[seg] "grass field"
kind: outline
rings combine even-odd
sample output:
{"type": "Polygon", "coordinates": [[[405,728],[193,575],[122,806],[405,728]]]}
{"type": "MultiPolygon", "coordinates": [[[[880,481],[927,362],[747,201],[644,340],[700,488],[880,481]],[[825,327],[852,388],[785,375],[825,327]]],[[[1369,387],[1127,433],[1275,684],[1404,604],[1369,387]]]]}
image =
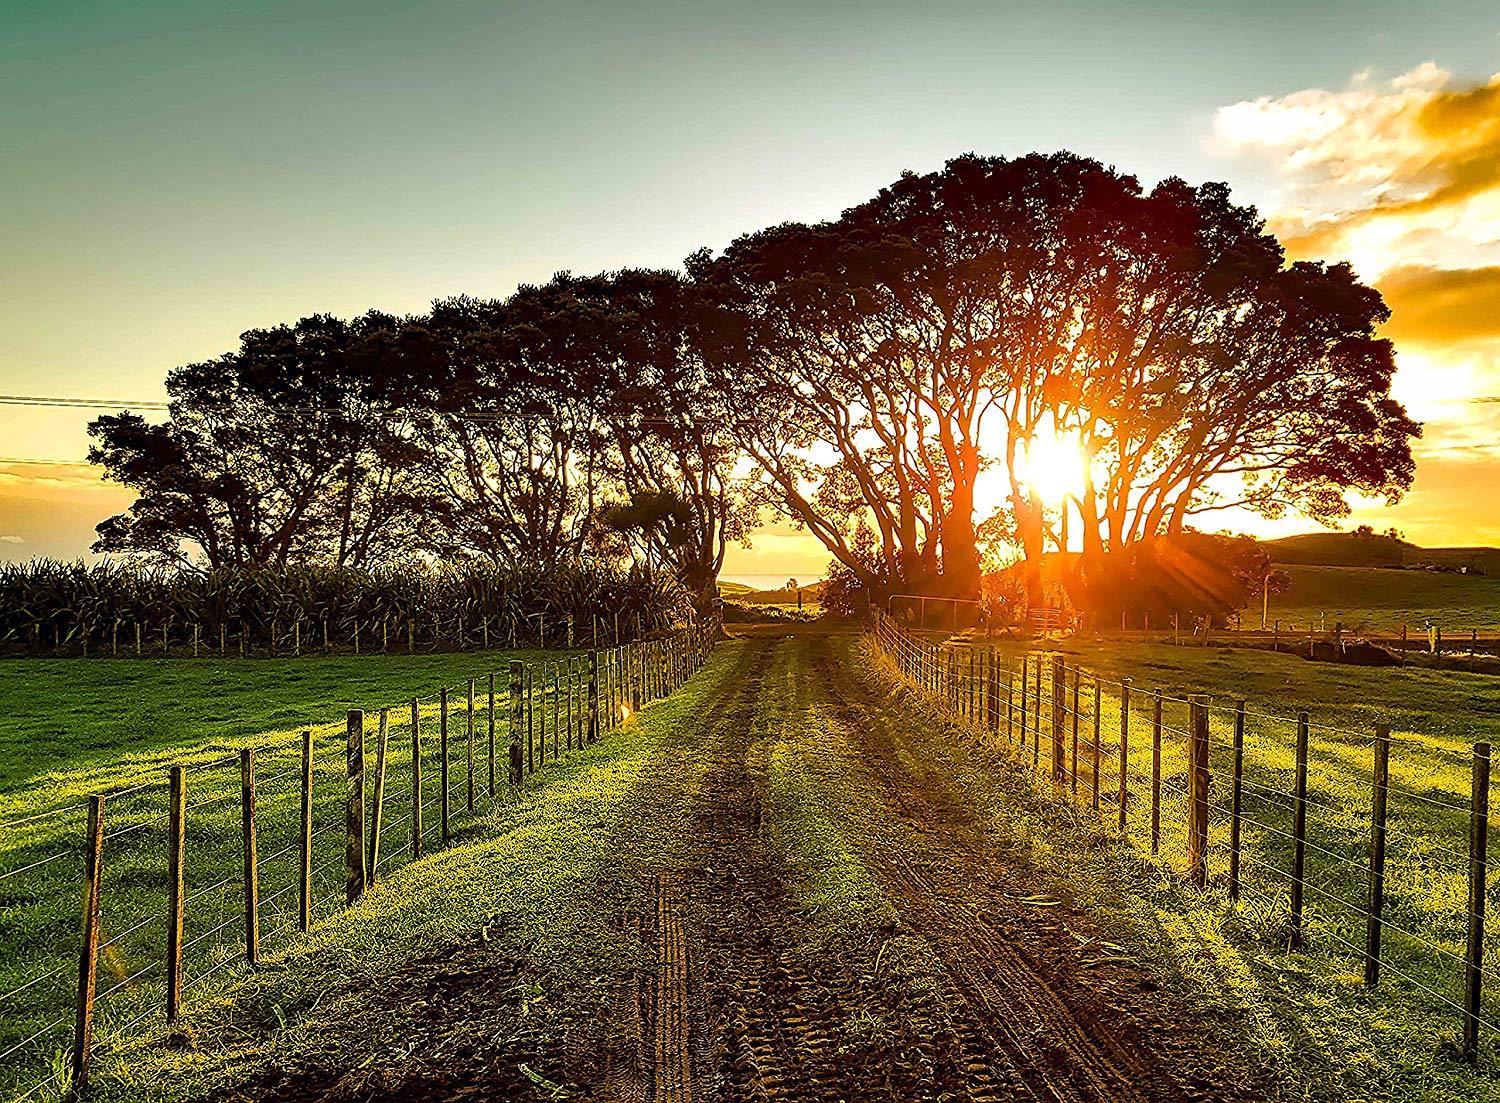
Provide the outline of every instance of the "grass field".
{"type": "MultiPolygon", "coordinates": [[[[1117,809],[1121,682],[1131,683],[1128,833],[1140,853],[1151,851],[1149,816],[1154,691],[1163,693],[1161,834],[1156,864],[1181,879],[1187,872],[1188,696],[1205,693],[1211,700],[1210,890],[1197,921],[1242,941],[1235,949],[1204,938],[1200,966],[1235,986],[1237,963],[1247,955],[1281,982],[1254,989],[1271,1036],[1285,1036],[1288,1018],[1355,1063],[1375,1061],[1365,1040],[1372,1031],[1403,1051],[1410,1067],[1420,1067],[1438,1049],[1457,1047],[1465,936],[1471,753],[1472,743],[1500,739],[1500,677],[1410,668],[1371,669],[1311,663],[1286,655],[1225,649],[1063,642],[1057,650],[1080,669],[1081,802],[1090,800],[1095,675],[1099,675],[1102,816],[1112,822],[1117,809]],[[1373,775],[1373,731],[1379,723],[1392,728],[1382,994],[1368,997],[1361,988],[1373,775]],[[1305,708],[1310,714],[1306,896],[1308,955],[1285,955],[1291,865],[1295,716],[1305,708]],[[1243,902],[1231,908],[1223,895],[1227,874],[1233,709],[1246,699],[1243,902]]],[[[1500,1023],[1500,934],[1492,923],[1486,933],[1486,990],[1482,1013],[1491,1045],[1500,1023]]],[[[1043,686],[1042,764],[1045,769],[1050,737],[1050,686],[1043,686]]],[[[1022,649],[1009,645],[1003,651],[1017,662],[1022,649]]],[[[1070,674],[1066,720],[1072,723],[1070,674]]]]}
{"type": "MultiPolygon", "coordinates": [[[[1282,1099],[1499,1100],[1500,970],[1487,971],[1486,1030],[1477,1076],[1455,1057],[1459,980],[1469,744],[1500,734],[1500,678],[1446,671],[1337,667],[1264,652],[1078,642],[1060,646],[1070,662],[1099,677],[1104,799],[1117,787],[1118,679],[1132,678],[1129,849],[1087,806],[1089,770],[1081,772],[1082,808],[1033,783],[1031,749],[1005,744],[1003,733],[956,732],[920,699],[892,693],[878,657],[856,640],[778,626],[722,646],[705,675],[599,745],[562,759],[512,799],[487,802],[481,734],[476,812],[455,818],[455,849],[396,869],[352,913],[341,910],[342,709],[423,695],[509,656],[391,659],[365,700],[351,700],[309,660],[238,664],[24,663],[31,692],[8,691],[55,740],[66,736],[35,701],[50,696],[105,709],[124,678],[160,695],[172,724],[136,756],[124,755],[128,725],[48,771],[13,762],[11,778],[47,778],[53,805],[66,807],[116,760],[147,779],[176,757],[193,760],[189,928],[189,1016],[178,1040],[129,1041],[132,1020],[159,1007],[160,871],[165,839],[156,795],[117,798],[106,849],[106,952],[100,978],[102,1099],[217,1099],[226,1085],[297,1068],[310,1097],[339,1081],[387,1100],[413,1084],[454,1086],[452,1062],[485,1068],[492,1097],[555,1100],[596,1078],[618,991],[640,989],[642,943],[628,917],[652,914],[651,886],[707,878],[684,918],[704,925],[697,964],[722,1000],[780,997],[751,983],[772,969],[837,971],[810,984],[826,1000],[852,975],[857,999],[833,1015],[828,1052],[899,1067],[915,1037],[966,1067],[947,1046],[991,1028],[942,986],[956,962],[981,973],[996,961],[983,925],[1002,922],[996,946],[1042,937],[1027,951],[1037,963],[1076,959],[1080,991],[1099,986],[1137,1011],[1202,1023],[1282,1099]],[[287,827],[295,822],[296,788],[285,753],[262,759],[263,968],[247,974],[238,964],[238,768],[224,752],[326,718],[319,746],[317,924],[312,939],[291,937],[287,827]],[[1211,885],[1205,894],[1185,884],[1183,695],[1199,691],[1221,706],[1248,698],[1245,901],[1233,907],[1224,898],[1229,711],[1213,712],[1211,885]],[[1378,993],[1362,989],[1358,953],[1370,790],[1369,734],[1378,722],[1394,727],[1385,979],[1378,993]],[[1307,953],[1285,952],[1292,723],[1298,708],[1312,711],[1307,953]],[[1154,688],[1165,691],[1161,854],[1150,859],[1146,791],[1154,688]],[[300,671],[304,688],[283,691],[246,725],[192,739],[198,725],[235,710],[237,673],[270,695],[300,671]],[[1139,971],[1161,984],[1140,1004],[1139,971]]],[[[24,889],[45,868],[0,883],[7,941],[0,992],[54,964],[61,974],[28,990],[24,1018],[4,1006],[6,1032],[45,1025],[43,998],[67,1007],[77,923],[76,868],[67,871],[50,903],[24,889]],[[38,947],[61,939],[62,957],[44,959],[38,947]]],[[[410,836],[407,734],[397,716],[385,846],[398,857],[410,836]]],[[[807,1008],[771,1004],[749,1015],[797,1053],[807,1008]]],[[[79,825],[68,814],[19,825],[71,840],[79,825]]],[[[1086,762],[1095,711],[1085,679],[1078,712],[1086,762]]],[[[40,1063],[67,1047],[64,1033],[24,1052],[40,1063]]],[[[21,790],[10,789],[4,847],[13,846],[21,790]]],[[[467,771],[460,755],[452,783],[461,811],[467,771]]],[[[452,730],[460,749],[466,729],[461,699],[452,730]]]]}
{"type": "MultiPolygon", "coordinates": [[[[1270,617],[1281,621],[1284,628],[1324,623],[1330,632],[1338,621],[1351,631],[1399,631],[1404,622],[1418,636],[1428,621],[1443,628],[1445,635],[1455,639],[1471,630],[1500,630],[1500,578],[1441,572],[1360,567],[1286,565],[1280,567],[1292,578],[1288,591],[1270,597],[1270,617]]],[[[1242,614],[1245,627],[1259,627],[1259,607],[1255,603],[1242,614]]]]}
{"type": "MultiPolygon", "coordinates": [[[[962,1076],[997,1058],[973,1040],[1026,1023],[1049,1076],[1075,1071],[1041,1021],[1001,1002],[990,971],[1019,945],[1032,966],[1020,988],[1030,996],[1047,984],[1125,1007],[1132,1030],[1147,1036],[1176,1020],[1208,1054],[1173,1051],[1208,1099],[1227,1076],[1250,1086],[1251,1097],[1307,1101],[1398,1099],[1449,1103],[1500,1098],[1490,1034],[1477,1072],[1452,1056],[1453,1014],[1389,977],[1383,992],[1365,994],[1352,967],[1325,953],[1328,927],[1315,923],[1308,954],[1287,954],[1277,942],[1284,911],[1235,908],[1124,849],[1115,833],[1034,783],[1029,756],[987,734],[955,730],[920,698],[895,691],[877,659],[855,640],[786,632],[723,645],[705,674],[611,740],[563,763],[545,784],[480,820],[467,845],[397,873],[360,908],[334,918],[311,940],[290,945],[234,988],[210,988],[187,1023],[189,1044],[163,1044],[159,1034],[107,1058],[97,1091],[104,1100],[325,1097],[556,1099],[586,1097],[621,1049],[652,1059],[653,1012],[672,996],[656,979],[663,886],[680,885],[683,925],[699,933],[687,971],[708,986],[709,1005],[731,1045],[748,1044],[774,1098],[810,1098],[809,1067],[870,1099],[889,1075],[888,1098],[965,1098],[962,1076]],[[805,1031],[823,1023],[829,1033],[804,1046],[805,1031]]],[[[1229,663],[1252,667],[1245,689],[1268,695],[1291,689],[1348,697],[1345,720],[1364,723],[1368,681],[1324,686],[1274,656],[1100,649],[1075,654],[1108,669],[1189,688],[1223,688],[1229,663]]],[[[1401,723],[1418,726],[1454,682],[1413,698],[1401,723]]],[[[1174,821],[1163,843],[1168,865],[1180,869],[1174,821]]],[[[1328,798],[1332,781],[1319,769],[1313,795],[1328,798]]],[[[1492,702],[1490,685],[1462,699],[1492,702]]],[[[1463,741],[1455,731],[1434,752],[1463,741]]],[[[1090,1018],[1085,1034],[1110,1029],[1090,1018]]]]}
{"type": "Polygon", "coordinates": [[[421,656],[308,657],[276,660],[8,660],[0,683],[0,707],[12,722],[0,748],[0,908],[7,932],[0,967],[0,1068],[24,1075],[41,1063],[55,1062],[68,1040],[88,794],[106,793],[99,1021],[106,1032],[159,1005],[165,923],[167,772],[171,764],[187,767],[187,918],[184,937],[187,984],[193,989],[244,954],[239,750],[253,746],[256,756],[262,944],[271,951],[296,936],[301,729],[314,732],[314,911],[326,916],[342,898],[345,713],[351,708],[366,709],[367,745],[373,758],[378,708],[393,705],[381,870],[405,856],[412,835],[410,698],[420,698],[426,846],[438,846],[438,689],[450,689],[451,783],[458,818],[468,820],[471,791],[481,811],[489,805],[488,673],[496,672],[502,790],[508,661],[542,652],[496,652],[421,656]],[[478,678],[472,775],[465,682],[478,678]]]}

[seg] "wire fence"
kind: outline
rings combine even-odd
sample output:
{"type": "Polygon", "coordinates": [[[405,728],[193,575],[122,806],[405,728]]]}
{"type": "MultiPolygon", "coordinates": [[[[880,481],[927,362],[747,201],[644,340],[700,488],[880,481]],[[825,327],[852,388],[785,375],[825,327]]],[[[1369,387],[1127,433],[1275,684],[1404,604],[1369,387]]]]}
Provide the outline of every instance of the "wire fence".
{"type": "Polygon", "coordinates": [[[521,661],[407,701],[371,711],[352,710],[341,723],[314,725],[288,740],[172,767],[146,782],[0,822],[0,905],[8,961],[0,969],[0,1097],[24,1099],[62,1093],[85,1084],[91,1060],[147,1027],[170,1025],[199,992],[293,943],[317,923],[358,902],[367,888],[399,867],[459,839],[539,772],[618,727],[646,703],[676,691],[712,651],[717,625],[707,623],[618,647],[521,661]]]}
{"type": "Polygon", "coordinates": [[[1318,951],[1362,971],[1365,983],[1455,1014],[1466,1056],[1476,1056],[1483,1031],[1500,1028],[1500,975],[1495,932],[1487,929],[1490,745],[1478,742],[1469,747],[1378,727],[1363,731],[1320,723],[1306,711],[1173,693],[1067,663],[1064,656],[1040,650],[1011,657],[975,639],[924,640],[908,632],[888,616],[877,614],[873,639],[904,677],[966,724],[1010,746],[1052,792],[1096,814],[1152,864],[1207,892],[1223,894],[1249,935],[1294,951],[1318,951]]]}

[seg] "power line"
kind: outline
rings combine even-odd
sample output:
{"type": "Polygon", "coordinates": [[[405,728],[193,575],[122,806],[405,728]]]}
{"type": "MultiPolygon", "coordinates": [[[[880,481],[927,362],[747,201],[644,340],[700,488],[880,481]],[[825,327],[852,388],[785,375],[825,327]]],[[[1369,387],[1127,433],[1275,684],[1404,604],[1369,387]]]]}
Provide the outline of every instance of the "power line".
{"type": "Polygon", "coordinates": [[[120,400],[96,399],[55,396],[0,395],[0,405],[67,408],[104,409],[139,408],[165,411],[169,409],[169,404],[161,400],[120,400]]]}

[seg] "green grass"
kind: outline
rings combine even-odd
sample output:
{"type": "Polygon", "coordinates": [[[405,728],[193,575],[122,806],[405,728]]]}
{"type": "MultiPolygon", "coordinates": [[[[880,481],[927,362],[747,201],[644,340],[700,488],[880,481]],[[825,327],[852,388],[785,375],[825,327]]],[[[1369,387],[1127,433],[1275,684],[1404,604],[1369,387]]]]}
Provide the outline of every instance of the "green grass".
{"type": "Polygon", "coordinates": [[[373,789],[378,708],[392,705],[380,870],[387,871],[406,858],[413,829],[410,698],[421,698],[424,847],[440,845],[439,689],[450,689],[450,791],[459,828],[489,807],[489,720],[486,672],[498,671],[495,721],[500,789],[504,789],[508,662],[515,657],[539,658],[541,653],[498,652],[479,655],[316,657],[281,660],[18,660],[5,662],[1,703],[13,722],[0,758],[0,910],[5,928],[0,994],[25,989],[3,999],[0,1053],[31,1038],[0,1065],[23,1078],[67,1046],[88,793],[107,793],[101,907],[100,1024],[106,1032],[159,1005],[166,914],[167,774],[170,764],[187,766],[185,970],[188,988],[200,986],[244,954],[239,749],[255,747],[262,948],[273,953],[296,938],[301,729],[313,730],[314,913],[321,918],[336,910],[342,900],[346,711],[358,706],[366,709],[367,798],[373,789]],[[467,678],[475,678],[473,813],[469,812],[467,678]]]}
{"type": "MultiPolygon", "coordinates": [[[[1452,638],[1473,628],[1493,631],[1500,628],[1500,579],[1453,573],[1359,567],[1285,565],[1280,568],[1292,578],[1288,591],[1270,596],[1270,618],[1281,620],[1284,629],[1324,623],[1329,631],[1340,621],[1351,631],[1399,631],[1403,622],[1418,637],[1428,621],[1441,626],[1452,638]]],[[[1259,625],[1259,610],[1254,601],[1242,616],[1245,626],[1259,625]]]]}
{"type": "MultiPolygon", "coordinates": [[[[1083,670],[1080,698],[1080,806],[1087,810],[1092,782],[1093,675],[1100,675],[1101,813],[1095,823],[1117,823],[1121,679],[1131,679],[1127,836],[1147,878],[1158,878],[1161,892],[1101,904],[1137,928],[1147,919],[1163,927],[1172,968],[1219,987],[1254,1027],[1255,1041],[1278,1060],[1308,1062],[1352,1098],[1500,1099],[1493,1058],[1500,1021],[1500,937],[1493,922],[1487,932],[1483,1079],[1467,1086],[1451,1055],[1459,1039],[1466,910],[1470,745],[1500,737],[1500,678],[1449,671],[1333,666],[1265,652],[1064,641],[1057,650],[1083,670]],[[1377,993],[1362,987],[1374,726],[1392,727],[1383,982],[1377,993]],[[1200,693],[1211,695],[1210,889],[1202,895],[1186,888],[1187,696],[1200,693]],[[1304,708],[1310,712],[1305,954],[1286,954],[1296,713],[1304,708]],[[1226,897],[1233,706],[1246,698],[1243,901],[1233,906],[1226,897]],[[1160,851],[1152,858],[1149,821],[1154,689],[1164,692],[1160,851]]],[[[1042,770],[1050,752],[1050,675],[1044,679],[1042,770]]],[[[1063,737],[1071,758],[1071,713],[1063,737]]]]}
{"type": "Polygon", "coordinates": [[[543,1066],[577,1008],[604,1004],[613,986],[639,964],[640,941],[610,922],[599,895],[623,848],[659,854],[667,837],[687,829],[634,804],[636,789],[661,745],[704,709],[705,695],[737,662],[739,648],[731,643],[715,653],[709,677],[694,679],[672,697],[649,705],[636,719],[587,748],[557,761],[466,827],[463,844],[397,870],[355,909],[336,912],[306,939],[286,943],[253,974],[234,969],[196,995],[188,1023],[191,1045],[163,1045],[159,1029],[137,1038],[106,1038],[93,1092],[100,1101],[205,1097],[259,1074],[328,1062],[346,1069],[412,1056],[412,1039],[430,1027],[434,1005],[412,997],[407,985],[423,992],[434,978],[487,992],[500,968],[514,971],[515,999],[477,999],[472,1013],[453,1018],[441,1045],[473,1052],[502,1043],[528,1051],[531,1064],[510,1069],[517,1080],[544,1087],[554,1070],[543,1066]]]}

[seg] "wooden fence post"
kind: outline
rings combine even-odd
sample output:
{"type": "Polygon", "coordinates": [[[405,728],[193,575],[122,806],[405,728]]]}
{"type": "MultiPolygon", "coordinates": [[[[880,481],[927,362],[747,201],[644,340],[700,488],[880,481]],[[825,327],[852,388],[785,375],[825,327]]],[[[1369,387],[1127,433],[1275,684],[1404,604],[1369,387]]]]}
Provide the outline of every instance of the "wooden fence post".
{"type": "Polygon", "coordinates": [[[1385,724],[1375,728],[1374,759],[1372,777],[1371,830],[1369,856],[1369,873],[1364,982],[1367,987],[1378,986],[1380,974],[1387,831],[1387,810],[1389,767],[1390,729],[1385,724]]]}
{"type": "MultiPolygon", "coordinates": [[[[551,673],[551,711],[553,750],[554,762],[559,754],[559,732],[562,720],[562,661],[555,661],[550,665],[551,673]]],[[[541,742],[541,759],[545,762],[546,754],[545,734],[541,742]]]]}
{"type": "Polygon", "coordinates": [[[88,798],[82,919],[73,1052],[71,1058],[71,1077],[74,1090],[81,1091],[87,1087],[93,1036],[93,1016],[96,988],[103,847],[105,796],[93,795],[88,798]]]}
{"type": "Polygon", "coordinates": [[[1295,950],[1303,946],[1303,919],[1306,821],[1306,802],[1309,714],[1302,710],[1297,717],[1293,819],[1293,846],[1289,948],[1295,950]]]}
{"type": "Polygon", "coordinates": [[[1078,782],[1078,761],[1080,718],[1081,669],[1076,663],[1073,672],[1071,695],[1072,718],[1071,725],[1071,794],[1076,797],[1078,782]]]}
{"type": "Polygon", "coordinates": [[[524,699],[524,680],[525,664],[520,660],[512,660],[510,664],[510,712],[508,753],[509,783],[515,787],[522,783],[522,754],[520,744],[520,733],[524,725],[525,704],[524,699]]]}
{"type": "Polygon", "coordinates": [[[183,955],[185,830],[186,782],[184,766],[172,766],[169,773],[168,912],[166,958],[167,985],[166,998],[166,1017],[169,1024],[174,1022],[179,1015],[183,978],[182,959],[183,955]]]}
{"type": "Polygon", "coordinates": [[[411,853],[413,859],[419,858],[421,853],[423,830],[423,785],[419,709],[419,700],[414,698],[409,701],[411,721],[412,785],[412,820],[411,853]]]}
{"type": "Polygon", "coordinates": [[[1240,861],[1243,793],[1243,757],[1246,705],[1244,699],[1237,703],[1233,725],[1229,873],[1228,894],[1231,901],[1238,901],[1240,893],[1240,861]]]}
{"type": "Polygon", "coordinates": [[[474,773],[475,751],[475,729],[474,716],[475,680],[471,677],[467,682],[466,729],[466,810],[472,814],[474,808],[475,792],[474,773]]]}
{"type": "Polygon", "coordinates": [[[1033,712],[1034,736],[1033,745],[1033,768],[1039,768],[1040,737],[1042,729],[1042,692],[1043,670],[1042,656],[1038,655],[1035,669],[1033,712]]]}
{"type": "Polygon", "coordinates": [[[1028,720],[1027,716],[1029,687],[1029,656],[1023,654],[1020,674],[1019,713],[1019,746],[1023,751],[1026,745],[1028,720]]]}
{"type": "Polygon", "coordinates": [[[527,666],[525,673],[526,733],[526,773],[533,773],[535,768],[535,745],[537,709],[535,698],[535,669],[531,666],[527,666]]]}
{"type": "Polygon", "coordinates": [[[1121,693],[1119,727],[1119,775],[1118,798],[1118,820],[1119,830],[1124,833],[1127,823],[1128,799],[1128,752],[1131,678],[1124,678],[1121,684],[1121,693]]]}
{"type": "Polygon", "coordinates": [[[495,711],[495,673],[491,672],[487,675],[488,687],[487,729],[488,747],[488,795],[493,799],[496,789],[496,734],[495,711]]]}
{"type": "Polygon", "coordinates": [[[597,741],[599,734],[599,667],[597,650],[592,649],[588,652],[587,665],[587,694],[588,708],[586,737],[589,743],[597,741]]]}
{"type": "Polygon", "coordinates": [[[307,932],[311,926],[312,882],[313,778],[312,735],[311,729],[304,729],[301,734],[300,821],[299,844],[299,915],[298,926],[300,931],[307,932]]]}
{"type": "MultiPolygon", "coordinates": [[[[1159,850],[1162,722],[1162,709],[1163,703],[1161,689],[1155,689],[1153,693],[1152,751],[1150,842],[1152,856],[1157,856],[1159,850]]],[[[1192,706],[1190,729],[1196,721],[1196,706],[1192,706]]],[[[1191,846],[1191,819],[1190,821],[1190,848],[1191,846]]],[[[1191,806],[1189,812],[1191,817],[1191,806]]]]}
{"type": "Polygon", "coordinates": [[[1207,853],[1209,818],[1209,744],[1210,730],[1207,697],[1198,694],[1192,701],[1193,714],[1191,727],[1192,741],[1190,760],[1190,821],[1188,861],[1191,881],[1200,889],[1207,885],[1207,853]]]}
{"type": "Polygon", "coordinates": [[[1064,786],[1066,765],[1064,750],[1065,709],[1065,693],[1066,677],[1064,660],[1061,655],[1055,655],[1052,662],[1051,681],[1052,747],[1052,779],[1054,784],[1060,788],[1064,786]]]}
{"type": "Polygon", "coordinates": [[[252,967],[258,961],[259,930],[258,859],[256,829],[256,801],[254,748],[243,748],[241,752],[243,869],[246,960],[252,967]]]}
{"type": "Polygon", "coordinates": [[[1100,677],[1095,674],[1093,690],[1092,786],[1091,799],[1092,809],[1097,813],[1100,809],[1100,777],[1102,753],[1101,747],[1102,733],[1102,692],[1100,677]]]}
{"type": "Polygon", "coordinates": [[[362,710],[348,710],[346,728],[346,837],[345,856],[346,904],[351,906],[361,898],[365,884],[364,794],[363,751],[364,718],[362,710]]]}
{"type": "Polygon", "coordinates": [[[451,839],[451,828],[450,817],[451,811],[449,725],[448,689],[444,686],[439,693],[440,719],[440,823],[441,845],[447,848],[451,839]]]}
{"type": "Polygon", "coordinates": [[[375,884],[378,876],[377,869],[380,856],[380,840],[383,818],[383,803],[388,737],[388,709],[380,708],[378,715],[377,757],[368,845],[367,882],[371,885],[375,884]]]}
{"type": "Polygon", "coordinates": [[[1468,1061],[1477,1059],[1483,982],[1483,948],[1487,868],[1487,845],[1491,759],[1491,745],[1487,742],[1474,743],[1471,791],[1470,849],[1468,879],[1468,907],[1465,970],[1463,1052],[1468,1061]]]}

